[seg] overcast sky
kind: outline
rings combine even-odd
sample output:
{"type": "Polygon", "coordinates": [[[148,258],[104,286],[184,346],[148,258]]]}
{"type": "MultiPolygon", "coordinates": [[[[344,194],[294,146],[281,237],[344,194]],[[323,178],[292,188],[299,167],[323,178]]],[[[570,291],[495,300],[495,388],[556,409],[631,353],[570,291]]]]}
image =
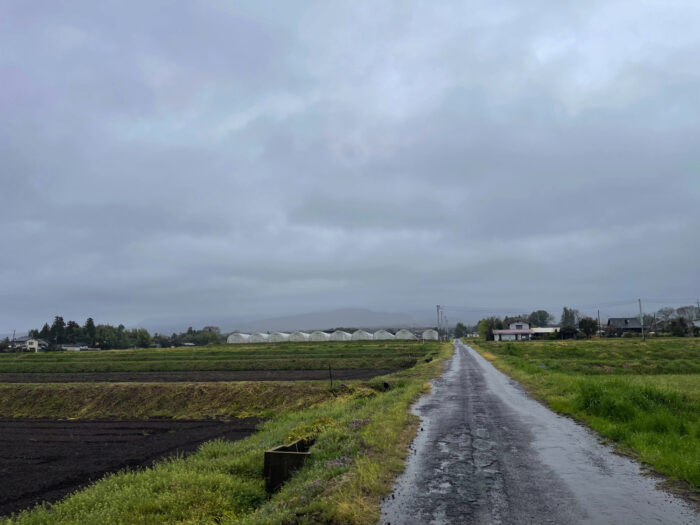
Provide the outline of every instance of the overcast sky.
{"type": "Polygon", "coordinates": [[[540,306],[585,304],[642,297],[695,298],[700,292],[700,4],[695,0],[440,2],[125,2],[0,1],[0,332],[38,327],[58,314],[75,320],[134,324],[145,318],[174,316],[263,317],[349,306],[392,311],[431,309],[436,304],[530,310],[540,306]]]}

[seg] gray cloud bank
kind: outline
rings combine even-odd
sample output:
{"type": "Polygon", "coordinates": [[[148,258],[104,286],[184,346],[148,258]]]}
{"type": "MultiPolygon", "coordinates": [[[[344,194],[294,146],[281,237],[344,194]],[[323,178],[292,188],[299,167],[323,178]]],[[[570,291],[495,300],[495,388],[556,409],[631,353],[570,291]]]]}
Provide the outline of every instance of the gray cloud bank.
{"type": "Polygon", "coordinates": [[[256,2],[0,2],[0,230],[3,246],[0,270],[0,331],[39,325],[54,315],[126,324],[153,317],[210,315],[255,318],[351,306],[394,311],[428,308],[435,304],[530,307],[644,297],[693,297],[700,292],[700,66],[700,8],[696,2],[477,2],[310,2],[271,4],[256,2]]]}

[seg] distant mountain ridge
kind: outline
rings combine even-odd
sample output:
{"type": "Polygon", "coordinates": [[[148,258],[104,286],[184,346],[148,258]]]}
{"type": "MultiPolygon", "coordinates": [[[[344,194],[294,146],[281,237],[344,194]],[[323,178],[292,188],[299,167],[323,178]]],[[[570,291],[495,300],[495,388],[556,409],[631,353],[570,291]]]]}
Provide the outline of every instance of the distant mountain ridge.
{"type": "Polygon", "coordinates": [[[243,332],[262,331],[278,331],[317,330],[330,329],[338,327],[355,328],[408,327],[417,323],[411,315],[403,313],[377,312],[365,309],[353,308],[346,308],[323,312],[317,312],[272,318],[242,323],[238,323],[233,329],[243,332]]]}
{"type": "Polygon", "coordinates": [[[207,317],[201,316],[193,318],[178,317],[168,318],[155,318],[142,321],[136,326],[148,329],[152,333],[156,332],[166,334],[185,331],[190,326],[196,329],[200,329],[207,325],[220,327],[222,333],[228,333],[233,331],[248,332],[254,332],[312,330],[332,329],[337,327],[356,328],[394,328],[408,327],[416,325],[416,319],[411,315],[406,313],[386,312],[378,312],[367,309],[357,308],[343,308],[332,310],[261,319],[257,319],[216,316],[207,317]]]}

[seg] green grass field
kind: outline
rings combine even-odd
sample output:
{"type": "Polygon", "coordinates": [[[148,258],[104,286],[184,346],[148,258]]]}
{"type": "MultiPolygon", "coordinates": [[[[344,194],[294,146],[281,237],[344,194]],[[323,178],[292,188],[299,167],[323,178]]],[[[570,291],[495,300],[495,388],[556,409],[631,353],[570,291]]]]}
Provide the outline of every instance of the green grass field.
{"type": "Polygon", "coordinates": [[[353,341],[347,342],[290,343],[210,346],[191,348],[115,350],[102,351],[29,353],[16,353],[0,354],[0,373],[77,373],[122,372],[260,370],[279,370],[286,369],[303,370],[327,368],[329,364],[336,369],[374,368],[383,369],[398,369],[412,366],[419,360],[436,351],[438,343],[411,341],[353,341]]]}
{"type": "Polygon", "coordinates": [[[519,381],[531,392],[555,410],[583,421],[602,435],[617,443],[621,450],[633,454],[674,480],[686,481],[694,492],[700,492],[700,338],[668,338],[650,339],[645,343],[638,339],[607,339],[583,341],[469,342],[496,366],[519,381]]]}
{"type": "MultiPolygon", "coordinates": [[[[191,456],[164,461],[143,471],[127,471],[112,475],[54,505],[39,507],[6,520],[6,524],[200,523],[281,524],[330,523],[375,524],[379,516],[379,499],[388,492],[395,476],[403,469],[408,445],[415,434],[418,419],[409,410],[411,403],[428,388],[426,382],[442,372],[445,358],[451,354],[451,345],[435,343],[423,348],[432,358],[422,359],[413,367],[361,384],[348,384],[301,406],[290,406],[265,423],[257,434],[235,443],[218,441],[207,443],[191,456]],[[277,494],[269,496],[265,493],[262,472],[264,450],[302,437],[315,437],[310,460],[277,494]]],[[[388,345],[389,351],[403,352],[401,345],[388,345]]]]}

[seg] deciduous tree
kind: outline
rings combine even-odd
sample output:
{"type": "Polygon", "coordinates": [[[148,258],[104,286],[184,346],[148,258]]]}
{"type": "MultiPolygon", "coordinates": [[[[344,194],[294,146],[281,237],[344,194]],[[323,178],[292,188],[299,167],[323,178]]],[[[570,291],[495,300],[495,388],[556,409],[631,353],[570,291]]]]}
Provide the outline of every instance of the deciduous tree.
{"type": "Polygon", "coordinates": [[[503,323],[501,319],[497,317],[488,317],[490,318],[482,319],[478,324],[478,330],[480,337],[488,341],[494,340],[493,329],[503,329],[503,323]]]}
{"type": "Polygon", "coordinates": [[[554,317],[550,313],[545,310],[538,310],[533,312],[528,316],[528,320],[531,325],[537,327],[544,327],[554,322],[554,317]]]}
{"type": "Polygon", "coordinates": [[[579,320],[579,329],[584,333],[587,338],[589,338],[598,331],[598,321],[590,317],[584,317],[579,320]]]}

